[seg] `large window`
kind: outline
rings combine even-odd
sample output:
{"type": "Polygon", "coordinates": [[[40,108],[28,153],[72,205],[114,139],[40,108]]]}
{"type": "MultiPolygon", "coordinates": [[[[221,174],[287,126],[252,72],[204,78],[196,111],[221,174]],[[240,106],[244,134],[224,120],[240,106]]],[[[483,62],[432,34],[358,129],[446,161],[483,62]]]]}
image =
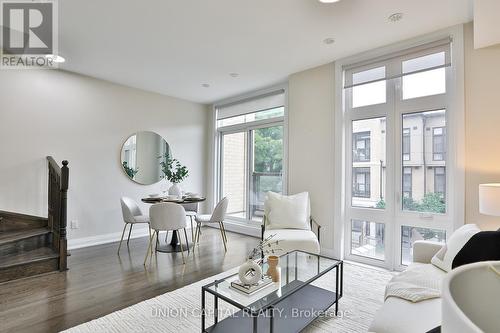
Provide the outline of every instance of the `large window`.
{"type": "Polygon", "coordinates": [[[250,223],[262,221],[264,210],[264,202],[266,193],[270,191],[280,193],[284,192],[283,180],[284,168],[284,90],[279,90],[257,97],[217,107],[217,128],[219,144],[218,183],[218,198],[228,197],[229,201],[228,210],[228,216],[235,221],[250,223]]]}
{"type": "Polygon", "coordinates": [[[349,259],[391,267],[406,265],[411,259],[413,242],[420,239],[445,240],[447,231],[453,230],[454,213],[450,208],[450,183],[446,182],[455,161],[449,159],[450,143],[446,134],[452,130],[447,126],[450,113],[454,112],[451,93],[452,66],[450,39],[445,39],[387,55],[371,59],[353,61],[353,65],[343,64],[344,91],[344,108],[342,116],[345,135],[343,143],[345,207],[343,216],[346,238],[345,255],[349,259]]]}

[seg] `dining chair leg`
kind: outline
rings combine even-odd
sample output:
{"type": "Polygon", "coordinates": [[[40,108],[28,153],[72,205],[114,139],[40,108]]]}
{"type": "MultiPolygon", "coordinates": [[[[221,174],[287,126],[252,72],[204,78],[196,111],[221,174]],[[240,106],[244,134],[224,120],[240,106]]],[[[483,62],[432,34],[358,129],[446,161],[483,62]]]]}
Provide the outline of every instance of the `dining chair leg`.
{"type": "Polygon", "coordinates": [[[195,240],[195,235],[193,227],[193,217],[191,216],[189,216],[190,218],[191,231],[192,237],[192,242],[196,241],[195,240]]]}
{"type": "Polygon", "coordinates": [[[152,252],[152,244],[153,238],[155,234],[154,232],[152,236],[150,235],[148,246],[148,250],[147,248],[145,259],[143,265],[146,266],[147,260],[149,255],[151,254],[151,256],[153,255],[152,252]]]}
{"type": "Polygon", "coordinates": [[[133,225],[133,223],[132,224],[131,222],[128,236],[127,243],[127,247],[129,244],[130,238],[133,225]]]}
{"type": "Polygon", "coordinates": [[[179,240],[179,243],[181,248],[181,252],[183,263],[184,264],[185,264],[185,260],[183,250],[182,238],[181,238],[179,233],[177,229],[176,231],[173,232],[177,232],[177,236],[179,240]]]}
{"type": "Polygon", "coordinates": [[[197,223],[197,232],[195,238],[196,236],[196,240],[195,242],[198,246],[199,244],[201,232],[201,224],[199,223],[197,223]]]}
{"type": "Polygon", "coordinates": [[[159,230],[155,230],[154,234],[155,238],[155,250],[156,252],[159,244],[159,230]]]}
{"type": "MultiPolygon", "coordinates": [[[[151,240],[152,235],[151,232],[151,228],[148,222],[149,237],[151,240]]],[[[150,250],[151,248],[151,254],[153,254],[153,249],[151,246],[150,250]]]]}
{"type": "Polygon", "coordinates": [[[184,233],[186,242],[186,246],[188,251],[188,255],[190,252],[189,243],[188,241],[187,232],[185,228],[184,229],[184,233]]]}
{"type": "Polygon", "coordinates": [[[122,234],[120,242],[117,253],[121,252],[120,251],[120,250],[122,243],[125,231],[126,231],[126,228],[128,223],[125,223],[122,234]]]}
{"type": "Polygon", "coordinates": [[[227,252],[227,247],[226,242],[223,231],[221,224],[221,222],[219,222],[219,227],[222,239],[224,246],[225,252],[227,252]]]}
{"type": "Polygon", "coordinates": [[[223,223],[222,221],[221,224],[221,225],[223,232],[226,243],[228,242],[227,236],[224,224],[223,223]]]}

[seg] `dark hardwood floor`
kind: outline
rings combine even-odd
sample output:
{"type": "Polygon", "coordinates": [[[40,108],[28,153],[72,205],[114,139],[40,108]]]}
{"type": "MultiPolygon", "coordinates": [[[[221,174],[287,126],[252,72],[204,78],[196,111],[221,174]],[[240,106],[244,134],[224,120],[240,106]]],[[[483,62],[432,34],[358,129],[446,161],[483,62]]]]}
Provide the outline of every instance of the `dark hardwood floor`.
{"type": "Polygon", "coordinates": [[[128,248],[124,242],[119,257],[117,253],[118,243],[106,244],[72,251],[68,261],[69,271],[62,273],[53,273],[0,284],[0,332],[56,332],[102,316],[142,301],[195,282],[237,266],[244,262],[247,254],[258,242],[256,238],[228,232],[228,253],[224,252],[219,229],[203,228],[200,244],[189,257],[183,266],[181,254],[158,253],[146,270],[143,264],[147,243],[147,238],[132,239],[128,248]]]}

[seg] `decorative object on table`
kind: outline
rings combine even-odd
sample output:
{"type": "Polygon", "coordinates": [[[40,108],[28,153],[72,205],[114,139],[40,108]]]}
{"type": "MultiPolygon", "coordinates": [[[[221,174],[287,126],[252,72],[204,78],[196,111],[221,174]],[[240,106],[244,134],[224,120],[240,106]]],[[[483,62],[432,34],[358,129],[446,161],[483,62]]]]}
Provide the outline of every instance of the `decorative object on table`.
{"type": "Polygon", "coordinates": [[[162,156],[158,158],[165,158],[160,163],[161,168],[167,180],[173,184],[169,189],[168,192],[169,195],[182,196],[182,190],[179,184],[189,176],[189,172],[186,166],[181,165],[180,161],[176,159],[170,158],[170,154],[162,156]]]}
{"type": "Polygon", "coordinates": [[[171,151],[169,146],[165,139],[160,135],[156,133],[148,131],[142,131],[132,134],[123,144],[121,150],[120,164],[127,178],[139,184],[146,185],[151,185],[160,181],[164,178],[162,173],[160,164],[158,162],[158,156],[170,156],[171,151]]]}
{"type": "Polygon", "coordinates": [[[260,265],[249,257],[244,264],[240,266],[238,274],[239,274],[239,278],[242,284],[250,286],[258,284],[262,277],[262,270],[260,265]]]}
{"type": "Polygon", "coordinates": [[[280,280],[280,273],[278,269],[279,257],[274,255],[270,255],[267,260],[268,264],[268,271],[267,269],[266,275],[270,277],[272,280],[272,282],[279,282],[280,280]]]}
{"type": "Polygon", "coordinates": [[[278,245],[278,241],[272,241],[273,235],[272,235],[267,238],[259,243],[259,245],[252,250],[249,254],[245,263],[240,267],[239,272],[239,278],[242,283],[248,285],[257,284],[262,277],[262,269],[260,265],[262,263],[263,255],[273,254],[280,249],[275,249],[274,246],[278,245]]]}
{"type": "Polygon", "coordinates": [[[263,277],[263,278],[259,280],[256,284],[250,284],[252,285],[245,284],[238,280],[234,281],[231,282],[231,287],[248,295],[250,295],[270,285],[272,285],[273,280],[269,277],[263,277]]]}

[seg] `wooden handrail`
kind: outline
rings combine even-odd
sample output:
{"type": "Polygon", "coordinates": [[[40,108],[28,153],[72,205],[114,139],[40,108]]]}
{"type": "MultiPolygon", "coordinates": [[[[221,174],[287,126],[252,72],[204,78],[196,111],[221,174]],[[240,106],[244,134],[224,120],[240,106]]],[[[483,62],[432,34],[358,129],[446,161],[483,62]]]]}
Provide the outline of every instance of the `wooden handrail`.
{"type": "Polygon", "coordinates": [[[67,269],[67,240],[66,236],[67,216],[67,193],[69,186],[69,174],[68,161],[62,161],[63,166],[61,168],[51,156],[47,156],[48,164],[48,226],[52,229],[53,239],[53,246],[55,250],[59,252],[59,270],[63,271],[67,269]]]}

